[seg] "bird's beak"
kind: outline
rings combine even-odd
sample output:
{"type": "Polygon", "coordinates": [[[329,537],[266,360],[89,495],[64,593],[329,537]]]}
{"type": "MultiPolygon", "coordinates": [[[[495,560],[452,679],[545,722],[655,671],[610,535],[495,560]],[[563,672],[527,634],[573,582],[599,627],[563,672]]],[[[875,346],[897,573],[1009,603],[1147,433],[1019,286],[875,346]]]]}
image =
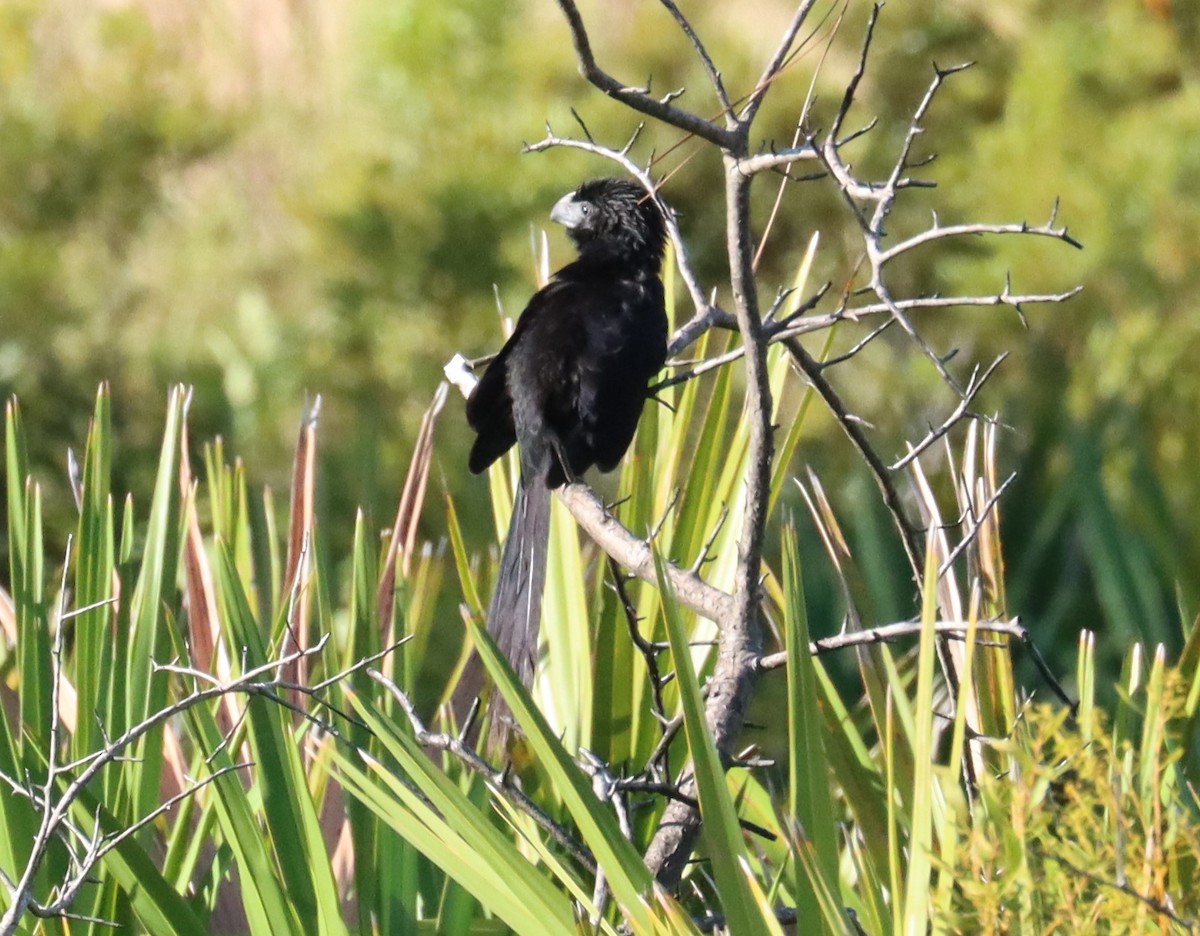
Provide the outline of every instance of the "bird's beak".
{"type": "Polygon", "coordinates": [[[570,192],[561,198],[554,206],[550,214],[551,220],[561,224],[569,230],[577,227],[583,222],[584,216],[579,203],[575,201],[576,192],[570,192]]]}

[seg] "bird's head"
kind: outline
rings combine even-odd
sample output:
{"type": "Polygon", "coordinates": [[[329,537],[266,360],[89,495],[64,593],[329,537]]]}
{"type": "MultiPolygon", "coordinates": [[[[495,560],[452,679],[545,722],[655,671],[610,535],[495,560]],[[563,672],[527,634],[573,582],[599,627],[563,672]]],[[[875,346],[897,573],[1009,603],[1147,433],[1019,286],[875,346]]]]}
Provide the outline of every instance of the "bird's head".
{"type": "Polygon", "coordinates": [[[552,209],[551,219],[564,226],[583,254],[606,253],[628,258],[643,258],[658,267],[665,245],[666,233],[664,219],[654,200],[638,185],[622,179],[605,178],[589,181],[561,198],[552,209]]]}

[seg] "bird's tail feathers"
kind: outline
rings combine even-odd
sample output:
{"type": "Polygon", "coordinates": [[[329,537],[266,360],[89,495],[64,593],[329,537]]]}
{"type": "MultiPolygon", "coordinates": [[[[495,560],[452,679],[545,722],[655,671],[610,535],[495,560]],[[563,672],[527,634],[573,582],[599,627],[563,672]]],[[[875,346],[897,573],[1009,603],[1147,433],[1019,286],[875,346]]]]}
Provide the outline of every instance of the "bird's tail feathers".
{"type": "Polygon", "coordinates": [[[531,684],[536,666],[538,638],[540,629],[542,596],[545,580],[551,504],[551,491],[543,485],[535,482],[519,486],[508,536],[502,555],[500,571],[488,612],[488,631],[510,662],[525,687],[531,684]]]}
{"type": "MultiPolygon", "coordinates": [[[[498,578],[488,610],[487,630],[526,687],[531,685],[536,667],[550,522],[551,492],[545,485],[535,482],[519,484],[507,539],[502,554],[498,578]]],[[[455,688],[451,706],[460,724],[481,692],[485,681],[482,663],[473,653],[455,688]]],[[[495,751],[503,746],[511,719],[511,712],[495,692],[492,696],[489,747],[495,751]]]]}

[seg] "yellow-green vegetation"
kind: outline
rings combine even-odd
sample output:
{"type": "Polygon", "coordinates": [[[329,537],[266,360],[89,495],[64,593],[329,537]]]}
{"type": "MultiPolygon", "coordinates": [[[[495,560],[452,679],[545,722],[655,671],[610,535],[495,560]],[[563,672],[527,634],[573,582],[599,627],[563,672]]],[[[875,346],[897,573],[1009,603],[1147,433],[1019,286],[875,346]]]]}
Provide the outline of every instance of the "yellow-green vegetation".
{"type": "MultiPolygon", "coordinates": [[[[677,899],[654,887],[640,858],[665,804],[632,776],[665,732],[622,609],[602,583],[604,566],[568,522],[556,527],[552,547],[566,558],[548,579],[545,675],[527,694],[468,609],[467,627],[524,731],[524,752],[516,770],[502,771],[441,733],[434,712],[454,665],[430,636],[453,625],[460,596],[475,607],[485,585],[452,520],[453,556],[422,549],[405,522],[396,541],[377,542],[360,514],[348,556],[329,553],[326,521],[312,512],[314,423],[301,433],[289,516],[252,490],[220,445],[204,445],[204,472],[192,481],[186,394],[172,392],[153,495],[114,509],[112,405],[102,388],[82,464],[79,519],[64,571],[45,550],[38,484],[8,484],[11,601],[2,602],[0,777],[13,794],[0,797],[0,868],[33,901],[144,933],[609,932],[692,934],[718,917],[736,932],[780,932],[777,913],[822,933],[1197,932],[1200,813],[1194,794],[1196,715],[1200,702],[1200,631],[1191,629],[1180,661],[1130,647],[1112,711],[1097,700],[1096,636],[1082,635],[1076,664],[1077,706],[1028,705],[1012,671],[1023,631],[1005,617],[999,526],[993,513],[943,576],[951,529],[918,465],[913,468],[933,528],[920,618],[886,643],[856,602],[858,571],[812,478],[806,488],[863,639],[851,632],[813,649],[794,528],[784,527],[782,567],[767,570],[767,615],[781,630],[761,688],[787,696],[745,740],[764,751],[786,738],[786,756],[723,771],[702,723],[699,678],[712,671],[705,629],[657,583],[632,584],[643,636],[671,645],[660,664],[679,673],[661,694],[666,714],[687,724],[666,749],[676,771],[694,754],[706,834],[677,899]],[[961,679],[953,702],[937,673],[936,647],[944,638],[961,679]],[[858,676],[835,685],[824,663],[834,655],[850,661],[858,676]],[[350,566],[347,590],[332,590],[332,567],[350,566]],[[612,899],[596,904],[598,866],[612,899]]],[[[695,382],[673,390],[676,406],[649,423],[622,475],[625,520],[672,498],[658,473],[683,462],[691,419],[706,427],[728,416],[728,378],[701,395],[695,382]]],[[[675,561],[692,558],[685,532],[714,522],[715,502],[692,495],[681,499],[656,540],[675,561]]],[[[988,498],[995,485],[993,429],[982,441],[970,433],[955,485],[988,498]]],[[[8,406],[5,457],[9,479],[27,476],[28,450],[20,408],[8,406]]],[[[51,932],[11,901],[15,885],[0,888],[2,932],[51,932]]],[[[772,355],[778,395],[806,413],[781,354],[772,355]]],[[[696,457],[740,461],[747,444],[731,424],[727,442],[696,457]]],[[[734,545],[724,532],[709,547],[722,555],[734,545]]],[[[401,504],[401,517],[422,509],[420,496],[401,504]]],[[[414,479],[429,469],[427,455],[413,462],[414,479]]],[[[505,467],[492,470],[503,497],[505,467]]]]}
{"type": "Polygon", "coordinates": [[[1066,932],[1075,934],[1193,932],[1200,914],[1200,896],[1194,884],[1200,863],[1200,808],[1194,784],[1194,749],[1190,741],[1195,715],[1195,678],[1156,656],[1147,682],[1141,647],[1131,650],[1130,669],[1139,674],[1116,722],[1100,709],[1092,709],[1076,719],[1067,711],[1044,704],[1027,706],[1011,739],[997,745],[1010,753],[1012,768],[1002,774],[985,774],[953,861],[946,868],[955,889],[949,929],[969,933],[1066,932]]]}
{"type": "MultiPolygon", "coordinates": [[[[455,350],[478,354],[498,347],[493,284],[510,313],[529,296],[529,234],[559,194],[606,167],[581,155],[519,156],[520,142],[539,138],[545,121],[566,132],[575,106],[600,140],[619,142],[633,129],[630,116],[579,80],[562,17],[549,1],[404,3],[369,0],[310,9],[275,3],[246,8],[162,1],[121,4],[11,0],[0,13],[0,396],[16,392],[44,428],[31,443],[31,463],[45,474],[49,535],[60,544],[71,519],[60,470],[64,448],[81,446],[87,402],[99,380],[111,381],[121,443],[144,455],[117,467],[125,487],[148,485],[160,394],[177,379],[195,386],[194,425],[249,453],[255,479],[283,486],[294,425],[308,393],[325,399],[324,500],[336,512],[386,513],[440,365],[455,350]]],[[[1052,655],[1067,661],[1079,626],[1096,626],[1120,645],[1138,637],[1179,649],[1173,625],[1178,594],[1188,616],[1200,605],[1199,487],[1187,459],[1197,447],[1197,385],[1190,362],[1200,357],[1197,30],[1191,3],[912,2],[888,6],[861,96],[864,111],[893,128],[922,90],[930,61],[980,63],[948,86],[928,128],[941,187],[929,203],[945,218],[1041,219],[1055,195],[1087,250],[1078,255],[975,241],[914,256],[894,276],[924,291],[994,291],[1010,269],[1016,286],[1036,290],[1082,281],[1086,293],[1067,307],[1032,314],[1029,331],[996,310],[963,311],[922,327],[969,352],[1013,352],[982,402],[1020,430],[1006,448],[1020,469],[1014,502],[1039,507],[1007,512],[1011,591],[1052,655]]],[[[698,65],[660,5],[627,0],[593,24],[597,46],[614,72],[665,90],[686,86],[702,112],[705,84],[698,65]]],[[[924,420],[931,378],[900,344],[881,342],[856,362],[847,401],[896,444],[924,420]]],[[[649,126],[635,155],[659,152],[667,189],[703,271],[721,269],[719,208],[709,198],[719,166],[676,135],[649,126]]],[[[814,277],[843,283],[858,259],[842,253],[834,191],[805,185],[786,195],[762,268],[765,283],[787,283],[796,246],[820,229],[825,243],[814,277]]],[[[747,14],[738,4],[702,4],[691,12],[735,90],[748,88],[789,4],[766,1],[747,14]]],[[[820,55],[816,46],[792,67],[764,116],[764,136],[786,144],[820,55]]],[[[835,99],[852,65],[866,5],[852,4],[815,90],[835,99]]],[[[814,419],[806,458],[833,478],[853,459],[831,422],[814,419]]],[[[845,509],[848,535],[861,541],[883,522],[849,479],[829,492],[845,509]]],[[[441,443],[445,482],[481,517],[485,501],[455,470],[467,434],[450,424],[441,443]]],[[[907,615],[903,565],[890,553],[872,574],[882,614],[907,615]]],[[[863,138],[864,166],[892,141],[863,138]]],[[[1101,665],[1115,678],[1120,654],[1102,646],[1101,665]]],[[[464,533],[475,545],[487,539],[487,525],[471,522],[464,533]]],[[[765,218],[774,194],[762,186],[755,212],[765,218]]]]}
{"type": "MultiPolygon", "coordinates": [[[[530,235],[559,194],[612,167],[572,153],[520,157],[520,141],[571,126],[573,106],[606,143],[628,138],[631,115],[583,86],[558,11],[536,1],[235,5],[18,0],[0,5],[0,392],[6,396],[0,645],[0,934],[123,931],[156,934],[618,933],[779,932],[793,914],[805,933],[1200,933],[1197,709],[1200,705],[1200,487],[1187,459],[1195,451],[1200,268],[1196,14],[1180,2],[889,4],[857,107],[881,120],[855,157],[862,167],[885,158],[929,79],[928,61],[981,63],[946,85],[922,136],[936,151],[940,219],[1042,220],[1054,197],[1087,250],[1077,256],[979,240],[916,252],[893,272],[904,293],[996,293],[1010,268],[1015,288],[1040,292],[1083,280],[1082,299],[1016,315],[975,308],[919,324],[940,349],[1015,353],[977,404],[1018,431],[974,421],[906,468],[906,495],[928,533],[923,580],[914,586],[886,516],[841,433],[777,344],[768,355],[776,446],[762,575],[767,642],[739,763],[722,765],[702,719],[715,630],[662,586],[669,560],[731,590],[745,493],[748,439],[736,366],[664,389],[607,493],[626,528],[652,537],[658,576],[626,584],[632,616],[609,585],[604,557],[555,502],[540,676],[524,691],[479,622],[495,571],[490,548],[511,504],[514,461],[468,482],[458,401],[430,406],[445,358],[497,347],[496,304],[514,313],[530,293],[530,235]],[[512,767],[462,745],[436,714],[472,640],[523,729],[512,767]],[[655,887],[641,859],[667,806],[661,786],[693,762],[704,836],[676,894],[655,887]],[[1019,470],[999,509],[977,511],[999,496],[1008,462],[1019,470]],[[1046,673],[1063,680],[1076,707],[1053,699],[1046,673]],[[650,659],[674,680],[652,686],[650,659]]],[[[936,374],[908,343],[885,336],[834,374],[882,452],[942,417],[930,402],[936,374]]],[[[760,287],[854,279],[860,245],[837,227],[835,189],[787,184],[759,269],[760,287]]],[[[615,73],[700,95],[705,78],[660,5],[621,0],[592,34],[615,73]]],[[[648,127],[633,155],[656,162],[701,274],[723,269],[715,159],[663,127],[648,127]]],[[[790,5],[701,4],[693,20],[720,54],[726,84],[743,94],[790,5]]],[[[816,43],[781,77],[761,122],[767,139],[787,143],[823,47],[816,43]]],[[[865,8],[851,4],[814,88],[835,101],[854,65],[865,8]]],[[[808,349],[828,359],[862,337],[839,324],[808,349]]],[[[899,232],[928,223],[917,197],[888,221],[899,232]]],[[[758,184],[753,209],[758,234],[776,191],[758,184]]],[[[726,338],[712,331],[688,355],[716,356],[726,338]]],[[[680,317],[679,284],[667,273],[668,310],[680,317]]]]}

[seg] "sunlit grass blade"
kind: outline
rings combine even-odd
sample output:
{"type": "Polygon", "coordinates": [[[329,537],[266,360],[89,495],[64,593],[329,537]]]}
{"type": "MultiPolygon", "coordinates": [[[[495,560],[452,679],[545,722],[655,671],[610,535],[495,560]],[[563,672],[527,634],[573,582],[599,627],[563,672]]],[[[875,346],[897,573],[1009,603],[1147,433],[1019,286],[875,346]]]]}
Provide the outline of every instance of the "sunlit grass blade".
{"type": "Polygon", "coordinates": [[[913,744],[914,769],[911,789],[909,857],[906,873],[903,936],[924,936],[929,919],[933,848],[932,819],[933,767],[935,761],[933,722],[934,679],[936,664],[936,636],[934,628],[938,605],[938,588],[937,573],[940,554],[935,539],[936,532],[931,530],[927,544],[925,577],[922,589],[922,626],[918,652],[915,716],[915,736],[913,744]]]}
{"type": "MultiPolygon", "coordinates": [[[[246,704],[249,732],[266,819],[271,829],[274,852],[299,919],[306,932],[334,933],[345,932],[338,895],[315,806],[309,793],[302,763],[286,710],[267,699],[254,696],[246,704]]],[[[241,586],[241,581],[229,551],[219,544],[217,570],[218,591],[222,604],[222,618],[229,630],[227,638],[241,646],[247,668],[267,663],[267,647],[241,586]]]]}
{"type": "MultiPolygon", "coordinates": [[[[239,895],[252,934],[256,936],[299,936],[307,931],[297,919],[290,880],[280,877],[261,829],[258,812],[262,792],[261,787],[248,792],[237,773],[225,772],[210,783],[212,800],[226,845],[232,850],[242,884],[239,895]]],[[[202,750],[213,752],[207,765],[210,771],[228,771],[234,764],[230,751],[209,710],[201,705],[187,710],[187,723],[192,736],[202,750]]]]}
{"type": "MultiPolygon", "coordinates": [[[[351,588],[348,630],[339,665],[345,667],[378,651],[381,637],[377,615],[382,604],[375,550],[368,548],[363,511],[359,510],[356,516],[352,549],[351,588]]],[[[354,853],[354,888],[360,906],[358,931],[365,936],[370,932],[370,917],[378,915],[380,906],[379,891],[385,885],[373,871],[371,857],[375,854],[378,830],[374,816],[355,798],[348,796],[345,808],[354,853]]],[[[370,733],[364,726],[352,721],[346,726],[347,736],[354,745],[366,748],[370,743],[370,733]]],[[[369,678],[365,672],[356,672],[350,678],[352,688],[360,693],[367,690],[369,678]]],[[[393,577],[386,604],[389,616],[393,609],[394,581],[393,577]]],[[[395,555],[389,552],[387,560],[390,576],[395,573],[395,555]]],[[[401,868],[409,863],[400,861],[401,868]]],[[[392,878],[407,876],[400,874],[392,878]]]]}
{"type": "Polygon", "coordinates": [[[537,698],[550,701],[541,707],[565,745],[571,749],[591,746],[592,642],[589,624],[588,594],[585,588],[584,561],[575,522],[555,498],[551,505],[551,519],[542,614],[541,641],[545,646],[547,664],[535,686],[537,698]]]}
{"type": "Polygon", "coordinates": [[[839,913],[832,921],[824,914],[828,901],[821,899],[821,894],[839,894],[838,852],[828,763],[825,755],[823,718],[819,708],[819,688],[810,652],[807,613],[794,525],[789,521],[783,531],[784,630],[787,656],[788,756],[788,816],[797,826],[788,832],[796,839],[796,849],[812,850],[811,862],[800,864],[798,854],[794,856],[792,887],[799,918],[810,921],[822,920],[826,932],[839,933],[846,927],[839,913]]]}
{"type": "Polygon", "coordinates": [[[1085,630],[1080,633],[1077,657],[1076,676],[1079,697],[1078,710],[1078,717],[1082,732],[1086,740],[1090,741],[1094,719],[1095,687],[1095,633],[1085,630]]]}
{"type": "Polygon", "coordinates": [[[637,932],[648,932],[651,927],[650,910],[645,898],[650,886],[650,874],[640,856],[622,833],[614,815],[596,799],[589,780],[572,760],[480,622],[468,617],[468,625],[477,651],[524,733],[526,742],[549,777],[599,864],[605,869],[608,882],[618,903],[637,932]]]}
{"type": "MultiPolygon", "coordinates": [[[[19,703],[13,724],[11,708],[0,708],[0,770],[8,777],[20,777],[24,771],[23,755],[28,745],[41,750],[47,743],[50,723],[51,685],[50,645],[44,593],[42,561],[43,552],[40,493],[36,485],[27,480],[28,464],[19,407],[13,399],[6,406],[6,449],[5,456],[9,555],[14,616],[16,620],[18,645],[19,703]]],[[[0,868],[14,881],[27,859],[37,827],[33,810],[26,799],[13,795],[6,789],[0,796],[0,868]]]]}
{"type": "Polygon", "coordinates": [[[10,506],[10,518],[15,510],[23,510],[18,529],[23,531],[25,541],[18,543],[10,539],[13,569],[14,615],[16,619],[20,675],[19,695],[21,724],[31,743],[41,748],[48,744],[52,694],[51,642],[48,607],[45,594],[43,558],[44,548],[41,487],[29,480],[26,484],[25,496],[16,504],[10,506]]]}
{"type": "MultiPolygon", "coordinates": [[[[176,386],[170,392],[166,420],[138,581],[129,600],[129,616],[131,633],[126,673],[127,724],[135,724],[166,705],[168,680],[160,676],[152,679],[153,664],[169,657],[171,642],[165,631],[163,606],[173,594],[181,533],[179,466],[188,396],[184,387],[176,386]]],[[[149,812],[158,800],[163,751],[159,733],[153,732],[139,746],[140,765],[129,776],[137,815],[149,812]]]]}
{"type": "Polygon", "coordinates": [[[962,788],[965,783],[977,788],[978,777],[964,777],[964,747],[967,743],[968,713],[967,698],[973,690],[972,682],[977,644],[980,592],[978,588],[973,591],[969,609],[968,628],[965,635],[962,676],[956,705],[947,767],[938,769],[936,773],[944,809],[936,834],[939,847],[939,862],[935,893],[933,898],[934,914],[932,925],[935,934],[948,932],[954,885],[952,870],[955,852],[959,845],[960,830],[970,816],[969,804],[962,797],[962,788]]]}
{"type": "MultiPolygon", "coordinates": [[[[111,495],[111,401],[108,386],[102,384],[98,391],[84,456],[79,520],[74,544],[75,599],[79,607],[96,606],[92,610],[78,616],[74,622],[75,667],[78,721],[73,737],[73,750],[78,757],[98,749],[103,744],[102,721],[106,709],[107,681],[113,677],[111,661],[112,647],[109,638],[115,609],[102,603],[113,596],[114,556],[111,495]]],[[[122,726],[110,725],[106,727],[110,734],[119,734],[122,726]]]]}
{"type": "Polygon", "coordinates": [[[397,730],[358,695],[350,695],[352,705],[397,765],[398,775],[359,749],[368,769],[361,768],[350,756],[337,750],[333,755],[340,782],[379,818],[520,932],[558,933],[571,924],[571,904],[532,867],[486,813],[478,808],[406,733],[397,730]]]}
{"type": "Polygon", "coordinates": [[[707,725],[699,683],[693,666],[689,639],[671,594],[661,554],[655,551],[656,570],[660,588],[664,596],[663,609],[684,717],[684,725],[692,760],[703,824],[704,836],[727,926],[731,932],[748,935],[782,933],[770,907],[766,913],[748,882],[744,870],[746,855],[740,824],[727,784],[724,769],[707,725]]]}

